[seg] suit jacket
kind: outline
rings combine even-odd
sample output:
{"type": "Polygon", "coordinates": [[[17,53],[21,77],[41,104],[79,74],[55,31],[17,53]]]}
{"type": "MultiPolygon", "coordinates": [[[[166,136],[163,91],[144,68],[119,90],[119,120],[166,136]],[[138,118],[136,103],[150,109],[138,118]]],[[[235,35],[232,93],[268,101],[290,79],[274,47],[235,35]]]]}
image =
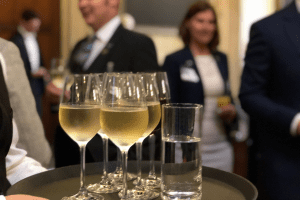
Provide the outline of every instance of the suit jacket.
{"type": "MultiPolygon", "coordinates": [[[[173,103],[191,103],[204,104],[204,93],[202,83],[199,72],[196,65],[192,54],[189,48],[185,46],[185,48],[166,57],[163,67],[163,70],[167,71],[171,94],[171,98],[173,103]],[[180,71],[183,69],[190,69],[195,72],[200,81],[182,81],[180,71]]],[[[224,82],[225,89],[225,94],[230,95],[230,90],[228,78],[228,74],[227,59],[226,55],[217,51],[212,53],[215,59],[219,68],[222,77],[224,82]]]]}
{"type": "Polygon", "coordinates": [[[8,90],[10,102],[11,106],[13,110],[14,119],[16,123],[19,133],[19,140],[17,146],[19,148],[26,150],[28,156],[33,158],[41,163],[43,166],[48,167],[51,161],[52,153],[50,146],[46,138],[41,120],[35,108],[35,104],[33,95],[30,86],[18,48],[13,43],[6,40],[0,38],[0,52],[3,56],[6,64],[7,79],[6,82],[8,90]]]}
{"type": "Polygon", "coordinates": [[[76,54],[84,44],[88,38],[82,39],[75,47],[71,54],[69,62],[69,66],[72,73],[91,73],[116,72],[129,71],[133,72],[146,71],[158,71],[157,57],[154,45],[151,39],[141,34],[130,31],[126,29],[121,25],[120,25],[115,32],[110,40],[106,46],[86,71],[82,71],[83,66],[75,62],[74,56],[76,56],[76,54]]]}
{"type": "MultiPolygon", "coordinates": [[[[44,92],[44,82],[42,78],[36,78],[32,77],[31,72],[31,66],[28,55],[25,45],[24,40],[22,36],[19,32],[16,32],[12,37],[10,40],[18,47],[21,55],[22,61],[23,59],[25,69],[28,79],[29,79],[33,94],[36,96],[37,95],[42,95],[44,92]]],[[[43,63],[41,52],[40,50],[40,64],[41,66],[45,65],[43,63]]]]}
{"type": "Polygon", "coordinates": [[[12,110],[10,106],[9,98],[8,93],[4,79],[2,68],[0,63],[0,195],[5,193],[8,188],[10,185],[6,177],[6,171],[5,158],[8,153],[11,144],[12,138],[12,110]]]}
{"type": "Polygon", "coordinates": [[[281,151],[292,152],[290,151],[300,150],[300,138],[290,136],[290,127],[292,120],[296,114],[300,112],[300,56],[300,42],[299,38],[300,30],[300,16],[296,9],[295,2],[294,2],[286,8],[252,25],[250,33],[250,39],[245,58],[245,64],[242,76],[242,80],[239,97],[243,108],[250,116],[251,123],[250,128],[250,134],[256,144],[262,148],[276,148],[281,151]]]}

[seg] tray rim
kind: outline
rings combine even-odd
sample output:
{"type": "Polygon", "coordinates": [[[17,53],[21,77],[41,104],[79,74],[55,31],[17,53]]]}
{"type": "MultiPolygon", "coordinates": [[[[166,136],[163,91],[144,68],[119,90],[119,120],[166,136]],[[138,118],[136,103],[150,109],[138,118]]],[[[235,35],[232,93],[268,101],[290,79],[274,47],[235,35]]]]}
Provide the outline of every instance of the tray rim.
{"type": "MultiPolygon", "coordinates": [[[[7,195],[18,194],[28,194],[27,191],[30,192],[30,188],[48,184],[53,182],[62,180],[72,178],[78,177],[80,169],[79,165],[72,165],[70,166],[58,168],[37,174],[34,175],[21,180],[10,187],[7,192],[7,195]]],[[[206,178],[210,178],[231,186],[235,188],[241,192],[247,200],[256,200],[258,196],[258,192],[255,186],[248,180],[236,174],[231,173],[210,167],[202,166],[202,176],[206,178]]],[[[86,175],[102,174],[103,167],[102,162],[98,163],[86,163],[86,175]]],[[[132,173],[135,169],[136,161],[128,161],[128,171],[132,173]]],[[[112,171],[115,169],[116,163],[114,160],[113,162],[109,162],[108,171],[112,171]]],[[[147,171],[145,166],[149,165],[149,161],[142,161],[142,171],[147,171]]],[[[156,161],[155,164],[157,171],[160,171],[160,162],[156,161]]],[[[158,176],[160,176],[158,172],[158,176]]]]}

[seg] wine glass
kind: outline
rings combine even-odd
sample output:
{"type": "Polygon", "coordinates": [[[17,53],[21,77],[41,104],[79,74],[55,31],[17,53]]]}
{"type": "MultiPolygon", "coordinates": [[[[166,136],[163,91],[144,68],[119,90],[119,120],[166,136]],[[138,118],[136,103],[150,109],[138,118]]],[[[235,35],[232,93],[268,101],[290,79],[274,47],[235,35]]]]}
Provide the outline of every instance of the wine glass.
{"type": "MultiPolygon", "coordinates": [[[[87,186],[87,190],[90,192],[97,193],[113,193],[118,192],[121,188],[111,183],[107,173],[108,165],[108,138],[106,134],[100,129],[98,132],[98,133],[101,137],[103,142],[103,176],[101,177],[101,181],[98,183],[91,184],[87,186]]],[[[103,82],[103,78],[104,74],[102,73],[94,73],[96,74],[92,74],[92,76],[97,76],[95,77],[99,78],[99,82],[100,96],[102,97],[103,82]]]]}
{"type": "MultiPolygon", "coordinates": [[[[151,133],[149,137],[150,147],[150,169],[148,177],[145,180],[145,184],[149,187],[158,188],[160,187],[161,179],[156,176],[155,171],[155,165],[154,161],[155,157],[155,143],[156,137],[162,138],[160,137],[161,131],[161,123],[159,123],[155,130],[151,133]]],[[[169,84],[166,72],[156,72],[156,79],[157,83],[159,100],[161,105],[168,103],[170,103],[171,98],[169,84]]]]}
{"type": "Polygon", "coordinates": [[[123,187],[118,196],[122,199],[131,199],[127,192],[127,168],[128,150],[143,134],[147,129],[149,117],[148,115],[148,111],[143,90],[144,90],[141,80],[138,75],[130,73],[125,74],[115,73],[107,73],[105,77],[102,104],[100,115],[100,123],[102,129],[110,139],[121,151],[122,157],[123,179],[123,187]]]}
{"type": "Polygon", "coordinates": [[[149,116],[149,121],[147,129],[142,136],[136,143],[137,164],[138,174],[137,181],[136,179],[135,184],[136,186],[131,190],[129,190],[129,192],[132,196],[130,197],[133,199],[153,199],[158,197],[160,193],[152,191],[145,187],[141,178],[141,171],[142,149],[142,143],[147,136],[152,133],[152,132],[156,127],[159,123],[161,118],[161,109],[159,100],[158,95],[158,91],[156,79],[156,74],[154,73],[139,73],[144,84],[145,88],[145,93],[149,116]]]}
{"type": "Polygon", "coordinates": [[[51,67],[49,72],[51,77],[52,83],[58,88],[62,89],[64,85],[64,81],[67,75],[71,74],[70,73],[69,69],[66,67],[66,63],[65,59],[59,58],[53,58],[51,61],[51,67]]]}
{"type": "Polygon", "coordinates": [[[85,186],[85,156],[86,146],[89,141],[95,136],[100,129],[100,110],[99,81],[97,78],[90,75],[83,74],[81,75],[68,75],[65,81],[63,90],[65,95],[61,95],[61,100],[59,108],[59,121],[64,131],[79,145],[80,149],[80,167],[81,171],[80,176],[80,188],[78,193],[72,196],[62,198],[62,200],[100,200],[104,199],[101,195],[96,196],[88,192],[85,186]]]}

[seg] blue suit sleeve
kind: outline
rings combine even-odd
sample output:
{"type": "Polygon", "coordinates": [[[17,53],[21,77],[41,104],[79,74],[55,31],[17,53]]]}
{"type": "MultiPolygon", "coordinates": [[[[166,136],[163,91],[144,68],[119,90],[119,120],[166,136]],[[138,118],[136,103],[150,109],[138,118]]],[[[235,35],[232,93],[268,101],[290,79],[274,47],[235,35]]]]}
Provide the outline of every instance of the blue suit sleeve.
{"type": "Polygon", "coordinates": [[[245,60],[245,64],[243,72],[239,97],[241,102],[242,108],[253,118],[259,119],[271,124],[272,126],[277,127],[288,132],[290,127],[291,122],[297,111],[284,105],[279,104],[272,98],[268,94],[268,89],[272,87],[271,83],[272,69],[272,56],[271,47],[263,33],[264,28],[255,24],[251,28],[250,35],[250,39],[247,50],[245,60]]]}

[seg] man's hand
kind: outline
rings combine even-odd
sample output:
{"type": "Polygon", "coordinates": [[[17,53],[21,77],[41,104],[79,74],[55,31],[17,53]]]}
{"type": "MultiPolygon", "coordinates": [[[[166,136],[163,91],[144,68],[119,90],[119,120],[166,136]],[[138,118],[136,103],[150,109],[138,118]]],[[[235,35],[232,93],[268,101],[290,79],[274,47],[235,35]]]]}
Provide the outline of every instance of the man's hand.
{"type": "Polygon", "coordinates": [[[232,122],[236,117],[236,110],[233,104],[228,104],[225,106],[219,107],[219,109],[218,114],[221,119],[226,123],[228,124],[232,122]]]}
{"type": "Polygon", "coordinates": [[[42,197],[37,197],[26,195],[9,195],[11,196],[6,196],[6,200],[48,200],[50,199],[40,198],[42,197]]]}
{"type": "Polygon", "coordinates": [[[37,71],[38,72],[32,73],[32,77],[39,78],[46,76],[50,76],[46,68],[42,67],[37,71]]]}
{"type": "Polygon", "coordinates": [[[59,104],[60,96],[63,92],[63,90],[59,88],[56,87],[52,82],[52,81],[48,83],[46,87],[46,98],[50,100],[51,103],[55,104],[59,104]]]}

